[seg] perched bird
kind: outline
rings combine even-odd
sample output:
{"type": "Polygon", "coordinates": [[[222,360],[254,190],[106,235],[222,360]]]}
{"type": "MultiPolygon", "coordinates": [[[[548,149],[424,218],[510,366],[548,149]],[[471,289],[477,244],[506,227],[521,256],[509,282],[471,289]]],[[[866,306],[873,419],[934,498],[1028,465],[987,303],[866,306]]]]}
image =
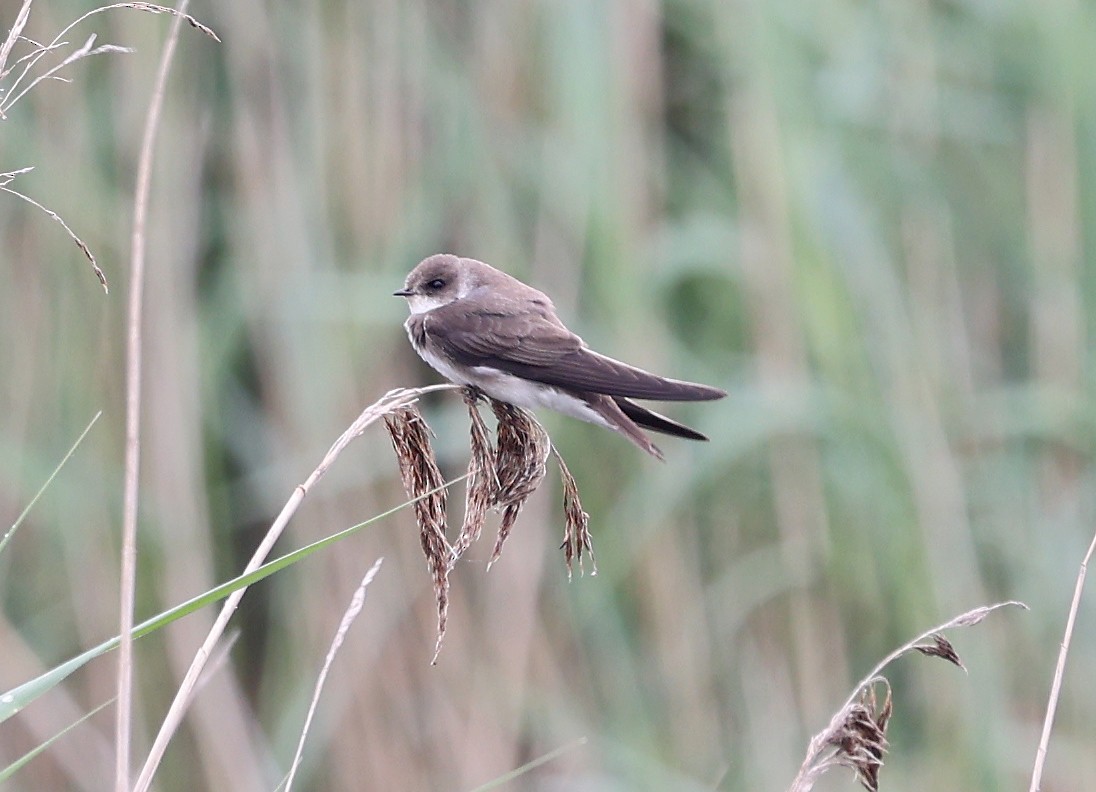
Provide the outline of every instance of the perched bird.
{"type": "Polygon", "coordinates": [[[595,352],[561,322],[550,299],[545,294],[480,261],[448,254],[436,254],[420,262],[408,275],[404,287],[393,294],[407,299],[411,315],[404,325],[415,351],[433,368],[454,383],[476,387],[491,398],[527,409],[543,407],[619,432],[648,453],[661,459],[662,453],[641,429],[697,440],[708,440],[703,434],[635,403],[632,399],[672,401],[702,401],[723,398],[727,393],[714,387],[661,377],[595,352]]]}

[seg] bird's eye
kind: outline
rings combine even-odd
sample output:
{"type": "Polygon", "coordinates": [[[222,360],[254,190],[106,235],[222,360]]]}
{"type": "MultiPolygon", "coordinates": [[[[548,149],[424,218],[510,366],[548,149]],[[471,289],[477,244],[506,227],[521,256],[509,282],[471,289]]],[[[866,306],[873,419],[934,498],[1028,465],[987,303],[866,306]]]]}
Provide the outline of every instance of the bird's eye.
{"type": "Polygon", "coordinates": [[[437,278],[427,282],[426,287],[431,290],[436,291],[442,289],[446,284],[445,280],[437,278]]]}

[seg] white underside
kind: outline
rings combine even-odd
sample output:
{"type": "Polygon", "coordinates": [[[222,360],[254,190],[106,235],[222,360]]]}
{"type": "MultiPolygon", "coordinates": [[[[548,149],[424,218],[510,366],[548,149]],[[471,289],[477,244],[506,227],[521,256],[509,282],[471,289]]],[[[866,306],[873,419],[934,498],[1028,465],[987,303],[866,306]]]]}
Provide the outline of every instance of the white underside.
{"type": "Polygon", "coordinates": [[[418,349],[420,356],[435,370],[454,383],[475,386],[494,399],[527,409],[547,408],[571,417],[612,429],[616,428],[583,401],[554,387],[534,382],[488,367],[460,367],[426,349],[418,349]]]}

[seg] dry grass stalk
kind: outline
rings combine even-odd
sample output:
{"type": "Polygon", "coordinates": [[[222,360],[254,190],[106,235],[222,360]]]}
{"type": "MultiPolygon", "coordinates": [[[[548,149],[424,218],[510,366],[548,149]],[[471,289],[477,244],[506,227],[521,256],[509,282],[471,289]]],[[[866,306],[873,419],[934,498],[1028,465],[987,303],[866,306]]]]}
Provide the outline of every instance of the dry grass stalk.
{"type": "Polygon", "coordinates": [[[1006,606],[1016,606],[1027,609],[1023,602],[1009,601],[973,609],[925,632],[892,652],[855,686],[852,693],[824,730],[812,738],[804,761],[788,792],[808,792],[825,772],[838,765],[853,768],[862,785],[872,792],[878,790],[878,774],[887,745],[885,737],[886,727],[892,712],[890,684],[881,674],[884,668],[899,657],[912,652],[939,657],[965,669],[953,646],[940,634],[945,630],[977,624],[993,611],[1006,606]],[[887,695],[882,708],[877,706],[874,689],[878,683],[887,686],[887,695]],[[932,638],[933,644],[922,643],[932,638]]]}
{"type": "Polygon", "coordinates": [[[22,193],[7,186],[16,176],[31,171],[34,167],[27,167],[16,171],[0,174],[0,190],[16,197],[36,207],[62,226],[67,233],[88,260],[97,279],[103,288],[105,293],[109,293],[109,285],[104,272],[98,265],[93,253],[88,246],[57,213],[46,207],[37,201],[22,193]]]}
{"type": "Polygon", "coordinates": [[[1050,736],[1055,718],[1057,705],[1060,696],[1065,667],[1071,644],[1073,632],[1081,601],[1088,565],[1096,552],[1096,536],[1095,534],[1080,565],[1063,638],[1061,643],[1039,743],[1033,768],[1029,792],[1038,792],[1048,749],[1050,736]]]}
{"type": "Polygon", "coordinates": [[[24,0],[6,38],[0,45],[0,80],[11,70],[6,68],[7,60],[16,43],[21,37],[22,31],[29,17],[30,7],[34,0],[24,0]]]}
{"type": "MultiPolygon", "coordinates": [[[[243,574],[251,573],[264,562],[302,502],[352,441],[363,434],[368,427],[388,414],[414,403],[424,394],[455,389],[455,384],[442,384],[413,389],[402,388],[391,390],[361,413],[331,446],[317,466],[303,483],[297,486],[269,528],[244,569],[243,574]]],[[[169,742],[181,723],[194,693],[196,684],[218,644],[228,623],[246,592],[246,587],[238,590],[227,598],[201,646],[197,651],[163,721],[133,791],[142,792],[148,789],[169,742]]]]}
{"type": "Polygon", "coordinates": [[[336,654],[340,649],[351,626],[363,607],[367,588],[380,568],[383,559],[379,558],[366,573],[354,594],[350,604],[344,614],[328,652],[315,685],[313,694],[299,738],[297,748],[285,784],[285,792],[291,792],[296,774],[302,761],[304,745],[319,702],[320,696],[336,654]]]}
{"type": "MultiPolygon", "coordinates": [[[[142,400],[141,379],[143,351],[143,309],[146,245],[145,237],[155,145],[168,78],[180,31],[178,16],[165,41],[144,125],[134,197],[134,223],[131,236],[130,290],[127,303],[126,409],[122,541],[120,572],[119,620],[121,641],[119,646],[117,680],[115,788],[117,792],[130,790],[130,757],[132,706],[133,654],[131,633],[134,623],[137,565],[137,531],[142,400]]],[[[189,0],[180,0],[180,14],[187,8],[189,0]]],[[[84,46],[89,50],[94,37],[84,46]]],[[[62,65],[70,63],[74,56],[70,56],[62,65]]]]}
{"type": "Polygon", "coordinates": [[[85,15],[85,17],[95,13],[116,8],[131,9],[156,14],[167,14],[175,16],[185,21],[193,28],[212,38],[219,43],[221,41],[214,31],[189,14],[184,13],[181,6],[178,9],[146,2],[123,2],[99,8],[85,15]]]}
{"type": "Polygon", "coordinates": [[[466,488],[465,509],[461,532],[454,547],[454,563],[481,534],[488,510],[496,501],[499,485],[496,469],[496,454],[490,439],[487,427],[478,409],[478,403],[483,399],[481,392],[473,388],[463,388],[462,396],[468,409],[470,424],[470,445],[471,449],[466,488]]]}
{"type": "MultiPolygon", "coordinates": [[[[24,0],[8,34],[0,45],[0,83],[14,74],[9,84],[0,85],[0,119],[4,119],[16,103],[42,82],[48,80],[69,81],[61,73],[77,61],[102,54],[134,52],[131,48],[107,44],[95,47],[96,35],[90,35],[84,44],[64,57],[60,62],[38,73],[33,73],[35,67],[45,56],[62,50],[70,45],[64,38],[72,29],[90,16],[110,10],[124,8],[158,14],[171,14],[219,42],[220,40],[212,30],[184,11],[185,3],[178,9],[142,2],[117,3],[96,8],[86,13],[67,26],[48,44],[41,44],[21,35],[29,18],[32,0],[24,0]],[[31,51],[17,58],[9,67],[8,61],[19,43],[30,43],[31,51]]],[[[62,226],[90,263],[93,271],[105,292],[110,292],[107,279],[87,244],[73,231],[60,215],[28,196],[8,186],[15,177],[33,169],[28,167],[0,174],[0,191],[8,193],[38,208],[62,226]]]]}
{"type": "Polygon", "coordinates": [[[878,682],[885,687],[886,695],[882,708],[878,707],[874,683],[863,691],[858,701],[846,708],[844,721],[830,738],[830,746],[836,749],[830,760],[834,764],[844,766],[853,770],[862,785],[871,792],[878,792],[878,775],[883,764],[882,759],[887,749],[886,728],[893,710],[890,683],[881,677],[878,682]]]}
{"type": "Polygon", "coordinates": [[[546,474],[546,462],[549,454],[554,453],[558,461],[563,488],[566,526],[563,545],[570,580],[576,559],[583,570],[583,556],[588,553],[594,563],[592,574],[597,574],[588,527],[589,515],[582,510],[577,483],[544,429],[530,413],[506,403],[488,399],[498,420],[497,449],[491,443],[488,431],[478,408],[479,403],[487,397],[478,389],[466,387],[461,392],[469,413],[471,454],[469,463],[464,518],[460,535],[453,546],[455,562],[481,534],[488,509],[493,506],[502,510],[503,515],[490,563],[497,559],[525,501],[541,484],[546,474]]]}
{"type": "Polygon", "coordinates": [[[546,474],[546,461],[551,449],[551,443],[545,430],[527,411],[506,403],[490,399],[491,407],[498,421],[495,465],[498,487],[494,501],[495,506],[503,510],[503,516],[488,568],[496,561],[524,503],[542,482],[546,474]]]}
{"type": "Polygon", "coordinates": [[[584,553],[588,553],[591,559],[592,567],[591,575],[597,575],[597,567],[592,545],[592,538],[588,530],[589,516],[582,508],[577,483],[557,449],[553,449],[559,468],[563,490],[565,521],[564,540],[561,547],[564,551],[569,580],[573,577],[573,562],[577,560],[580,570],[584,574],[583,559],[584,553]]]}
{"type": "Polygon", "coordinates": [[[178,9],[146,2],[123,2],[97,7],[80,16],[60,31],[48,44],[42,45],[21,35],[27,21],[32,0],[25,0],[7,37],[0,47],[0,80],[15,71],[16,66],[23,66],[10,86],[5,89],[3,100],[0,104],[0,117],[40,82],[47,79],[65,79],[57,75],[63,68],[80,59],[105,52],[132,52],[132,49],[110,45],[93,48],[95,37],[90,37],[85,44],[58,64],[37,75],[31,76],[32,70],[43,57],[70,45],[64,39],[73,29],[91,16],[117,9],[128,9],[157,14],[168,14],[185,21],[193,27],[218,42],[219,38],[214,31],[184,11],[182,5],[178,9]],[[29,42],[33,47],[31,52],[18,58],[11,67],[7,67],[7,61],[18,41],[29,42]],[[28,79],[29,83],[20,89],[20,84],[28,79]]]}
{"type": "MultiPolygon", "coordinates": [[[[496,561],[524,503],[545,479],[547,458],[553,449],[546,431],[528,411],[488,398],[498,422],[495,446],[477,406],[486,397],[475,388],[462,388],[462,396],[469,412],[471,453],[468,470],[464,520],[457,541],[451,547],[446,536],[446,500],[441,474],[431,445],[429,428],[414,406],[400,406],[384,415],[406,492],[413,500],[423,549],[433,581],[438,611],[437,639],[431,664],[436,664],[445,635],[448,609],[449,574],[457,561],[481,533],[491,506],[504,512],[488,568],[496,561]]],[[[584,554],[593,555],[587,515],[582,509],[576,481],[557,452],[563,485],[566,526],[563,546],[570,578],[575,558],[582,568],[584,554]]]]}
{"type": "Polygon", "coordinates": [[[435,650],[431,663],[436,664],[446,629],[449,585],[448,576],[456,556],[446,537],[446,494],[443,487],[445,482],[438,467],[430,439],[430,431],[415,406],[407,406],[385,416],[385,421],[397,458],[404,487],[409,498],[418,498],[414,506],[420,533],[420,542],[432,577],[437,606],[438,623],[435,650]]]}

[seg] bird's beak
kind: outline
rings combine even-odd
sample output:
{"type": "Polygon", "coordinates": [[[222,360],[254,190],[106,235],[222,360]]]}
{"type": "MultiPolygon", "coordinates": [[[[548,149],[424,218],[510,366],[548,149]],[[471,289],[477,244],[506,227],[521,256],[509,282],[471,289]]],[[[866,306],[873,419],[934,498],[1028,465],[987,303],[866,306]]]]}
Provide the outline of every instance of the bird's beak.
{"type": "Polygon", "coordinates": [[[393,292],[393,296],[404,297],[409,297],[413,295],[413,292],[405,288],[406,289],[401,289],[393,292]]]}

